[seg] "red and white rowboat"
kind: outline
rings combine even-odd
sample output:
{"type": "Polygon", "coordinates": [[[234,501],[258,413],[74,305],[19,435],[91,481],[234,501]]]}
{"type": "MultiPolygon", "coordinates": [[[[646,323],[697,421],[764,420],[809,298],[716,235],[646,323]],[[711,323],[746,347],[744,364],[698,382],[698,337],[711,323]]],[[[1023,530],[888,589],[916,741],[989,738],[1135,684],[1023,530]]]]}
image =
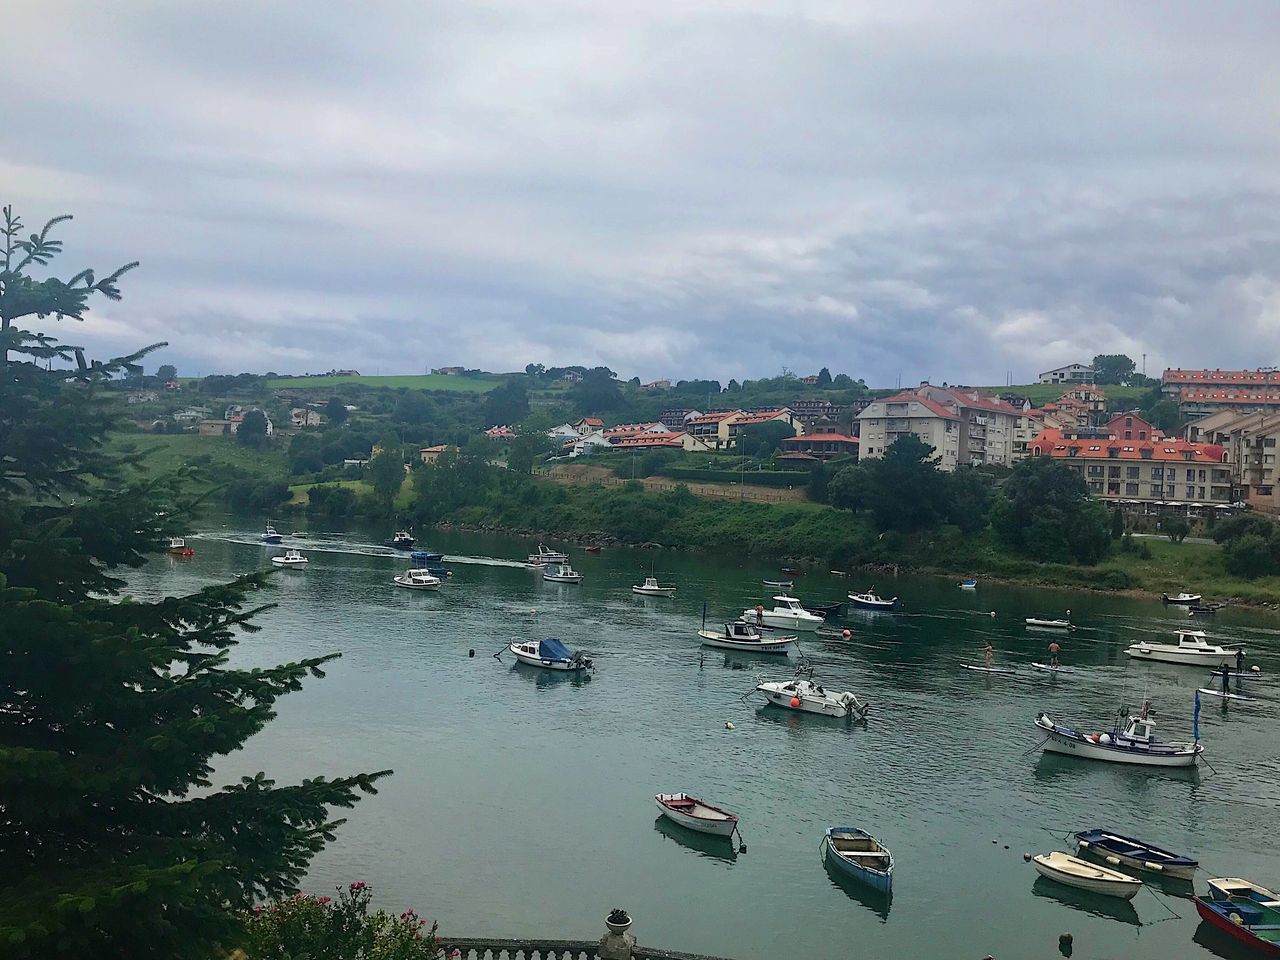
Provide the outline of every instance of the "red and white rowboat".
{"type": "Polygon", "coordinates": [[[729,837],[736,831],[738,822],[737,815],[706,803],[700,799],[683,793],[659,794],[655,796],[655,801],[662,814],[678,824],[694,831],[718,836],[729,837]]]}

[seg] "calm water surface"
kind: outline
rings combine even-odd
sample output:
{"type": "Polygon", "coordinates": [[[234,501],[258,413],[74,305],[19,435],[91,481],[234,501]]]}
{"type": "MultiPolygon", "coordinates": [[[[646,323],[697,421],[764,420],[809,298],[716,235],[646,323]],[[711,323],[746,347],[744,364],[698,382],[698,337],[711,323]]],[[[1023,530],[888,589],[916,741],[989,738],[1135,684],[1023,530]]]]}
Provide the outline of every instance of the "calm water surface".
{"type": "MultiPolygon", "coordinates": [[[[385,906],[412,906],[453,935],[595,938],[611,905],[626,906],[641,942],[750,960],[779,957],[1058,957],[1057,933],[1073,932],[1076,956],[1139,959],[1240,955],[1203,930],[1182,890],[1142,891],[1132,904],[1072,892],[1039,878],[1021,854],[1061,849],[1069,831],[1105,825],[1199,857],[1203,877],[1239,874],[1273,886],[1279,881],[1280,787],[1276,687],[1257,684],[1266,699],[1225,709],[1206,701],[1200,725],[1212,770],[1158,773],[1040,755],[1032,721],[1038,710],[1100,730],[1120,704],[1153,700],[1164,737],[1189,737],[1193,695],[1207,671],[1129,662],[1122,648],[1140,637],[1165,638],[1187,618],[1154,602],[995,585],[968,592],[940,579],[880,577],[878,591],[904,597],[905,613],[848,617],[850,641],[802,640],[826,686],[853,690],[874,705],[869,725],[785,713],[744,698],[758,674],[787,677],[786,662],[700,649],[696,635],[705,599],[711,620],[729,618],[766,594],[759,581],[781,575],[769,563],[617,548],[595,556],[571,549],[581,586],[548,584],[520,563],[537,543],[510,537],[438,533],[429,544],[454,559],[454,576],[437,595],[394,589],[389,580],[406,563],[374,545],[388,530],[318,531],[301,543],[312,562],[305,571],[282,571],[261,633],[243,639],[237,661],[263,665],[341,650],[327,677],[280,701],[278,720],[218,770],[225,780],[262,770],[281,781],[393,767],[378,796],[364,799],[314,866],[307,887],[315,893],[354,879],[367,880],[385,906]],[[824,828],[836,824],[863,825],[894,850],[895,894],[887,905],[828,875],[818,852],[824,828]],[[748,849],[743,855],[657,819],[653,794],[685,790],[738,812],[748,849]],[[491,658],[510,638],[556,636],[595,655],[598,669],[588,681],[553,675],[491,658]],[[1022,617],[1062,615],[1068,605],[1079,632],[1058,639],[1075,674],[1053,680],[1026,672],[1054,636],[1024,629],[1022,617]],[[989,639],[1000,665],[1022,665],[1019,678],[988,678],[961,669],[989,639]],[[629,592],[651,567],[681,587],[674,599],[642,598],[629,592]]],[[[139,595],[180,594],[268,564],[250,520],[207,523],[193,561],[157,560],[133,577],[139,595]]],[[[1273,678],[1280,670],[1280,620],[1240,609],[1203,625],[1212,638],[1248,641],[1251,659],[1273,678]]],[[[870,584],[821,573],[798,578],[796,594],[821,601],[870,584]]]]}

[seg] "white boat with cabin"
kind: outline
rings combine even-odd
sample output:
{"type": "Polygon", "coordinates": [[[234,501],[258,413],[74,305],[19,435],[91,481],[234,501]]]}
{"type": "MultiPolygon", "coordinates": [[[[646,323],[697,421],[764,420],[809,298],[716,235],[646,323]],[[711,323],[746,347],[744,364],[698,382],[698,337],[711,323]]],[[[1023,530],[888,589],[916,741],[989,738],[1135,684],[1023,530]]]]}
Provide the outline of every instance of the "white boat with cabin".
{"type": "Polygon", "coordinates": [[[731,837],[738,827],[738,815],[714,806],[698,798],[682,793],[674,794],[659,794],[655,796],[655,801],[663,816],[688,829],[714,836],[731,837]]]}
{"type": "Polygon", "coordinates": [[[1108,868],[1093,864],[1059,851],[1055,851],[1046,855],[1042,854],[1032,858],[1032,862],[1038,873],[1047,878],[1063,884],[1094,893],[1131,900],[1143,886],[1142,881],[1108,868]]]}
{"type": "Polygon", "coordinates": [[[1209,643],[1204,632],[1197,630],[1177,630],[1177,644],[1154,643],[1147,641],[1141,641],[1126,648],[1126,654],[1133,659],[1200,666],[1219,667],[1230,662],[1235,662],[1238,654],[1242,653],[1242,649],[1225,647],[1209,643]]]}
{"type": "Polygon", "coordinates": [[[1042,746],[1044,751],[1103,761],[1136,765],[1167,767],[1189,767],[1194,765],[1204,748],[1199,742],[1157,740],[1154,735],[1154,721],[1144,709],[1143,714],[1128,715],[1122,729],[1117,721],[1110,732],[1083,733],[1056,722],[1043,712],[1036,717],[1035,724],[1047,736],[1042,746]]]}
{"type": "Polygon", "coordinates": [[[852,717],[860,720],[866,717],[869,705],[849,691],[829,691],[813,680],[811,670],[800,670],[792,680],[778,681],[761,680],[757,683],[756,692],[762,693],[770,704],[786,709],[837,717],[852,717]]]}
{"type": "Polygon", "coordinates": [[[304,566],[310,561],[298,549],[289,549],[283,555],[273,556],[270,561],[278,567],[295,568],[299,568],[304,566]]]}
{"type": "Polygon", "coordinates": [[[542,577],[544,581],[566,583],[579,583],[584,578],[567,563],[561,563],[543,571],[542,577]]]}
{"type": "Polygon", "coordinates": [[[594,669],[593,659],[580,651],[571,651],[559,639],[549,638],[539,641],[513,641],[508,648],[518,661],[527,665],[552,670],[571,672],[579,672],[594,669]]]}
{"type": "Polygon", "coordinates": [[[533,565],[538,566],[550,564],[567,564],[569,561],[569,556],[565,553],[551,550],[542,544],[539,544],[537,551],[528,557],[528,562],[533,565]]]}
{"type": "Polygon", "coordinates": [[[1186,605],[1200,603],[1202,600],[1202,595],[1183,592],[1181,593],[1172,595],[1168,594],[1162,594],[1162,602],[1167,604],[1186,605]]]}
{"type": "Polygon", "coordinates": [[[669,597],[674,595],[677,588],[675,584],[661,583],[653,576],[645,577],[643,584],[632,586],[632,593],[648,596],[658,596],[669,597]]]}
{"type": "Polygon", "coordinates": [[[442,582],[440,578],[432,574],[426,568],[411,568],[393,578],[393,583],[397,586],[408,589],[417,590],[435,590],[439,588],[442,582]]]}
{"type": "Polygon", "coordinates": [[[767,637],[753,624],[739,621],[725,624],[722,631],[700,629],[698,633],[703,645],[717,648],[757,653],[785,655],[797,646],[798,640],[797,636],[767,637]]]}
{"type": "Polygon", "coordinates": [[[893,610],[898,604],[898,597],[886,599],[877,595],[873,587],[862,593],[848,593],[848,600],[858,608],[872,610],[893,610]]]}
{"type": "Polygon", "coordinates": [[[283,535],[279,533],[270,521],[267,521],[264,532],[260,538],[263,543],[274,544],[281,543],[283,539],[283,535]]]}
{"type": "Polygon", "coordinates": [[[1060,619],[1047,619],[1031,617],[1025,618],[1025,624],[1030,627],[1042,629],[1049,629],[1071,631],[1076,629],[1068,620],[1060,619]]]}
{"type": "Polygon", "coordinates": [[[772,609],[760,610],[753,608],[745,610],[741,616],[744,622],[776,628],[806,630],[815,631],[825,622],[823,617],[806,610],[798,599],[781,593],[773,598],[775,604],[772,609]]]}

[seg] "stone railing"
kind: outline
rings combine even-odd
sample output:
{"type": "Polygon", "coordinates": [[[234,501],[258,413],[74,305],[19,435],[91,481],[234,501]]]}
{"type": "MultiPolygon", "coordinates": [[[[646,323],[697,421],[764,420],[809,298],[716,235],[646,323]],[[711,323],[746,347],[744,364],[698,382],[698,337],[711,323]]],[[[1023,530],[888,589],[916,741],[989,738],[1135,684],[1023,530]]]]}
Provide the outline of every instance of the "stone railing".
{"type": "Polygon", "coordinates": [[[608,931],[597,941],[579,941],[536,939],[454,938],[437,936],[441,960],[723,960],[715,957],[639,946],[629,930],[631,923],[629,919],[625,925],[607,923],[608,931]]]}

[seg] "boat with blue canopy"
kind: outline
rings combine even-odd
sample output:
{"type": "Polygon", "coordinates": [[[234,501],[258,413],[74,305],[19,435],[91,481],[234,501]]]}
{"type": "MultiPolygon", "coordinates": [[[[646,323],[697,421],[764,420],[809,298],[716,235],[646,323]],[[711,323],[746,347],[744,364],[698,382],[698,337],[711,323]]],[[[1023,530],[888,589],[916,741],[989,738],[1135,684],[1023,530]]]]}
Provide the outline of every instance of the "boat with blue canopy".
{"type": "Polygon", "coordinates": [[[591,670],[594,666],[593,659],[580,651],[572,651],[559,639],[549,638],[538,641],[513,641],[508,648],[518,661],[531,666],[560,671],[580,671],[591,670]]]}

